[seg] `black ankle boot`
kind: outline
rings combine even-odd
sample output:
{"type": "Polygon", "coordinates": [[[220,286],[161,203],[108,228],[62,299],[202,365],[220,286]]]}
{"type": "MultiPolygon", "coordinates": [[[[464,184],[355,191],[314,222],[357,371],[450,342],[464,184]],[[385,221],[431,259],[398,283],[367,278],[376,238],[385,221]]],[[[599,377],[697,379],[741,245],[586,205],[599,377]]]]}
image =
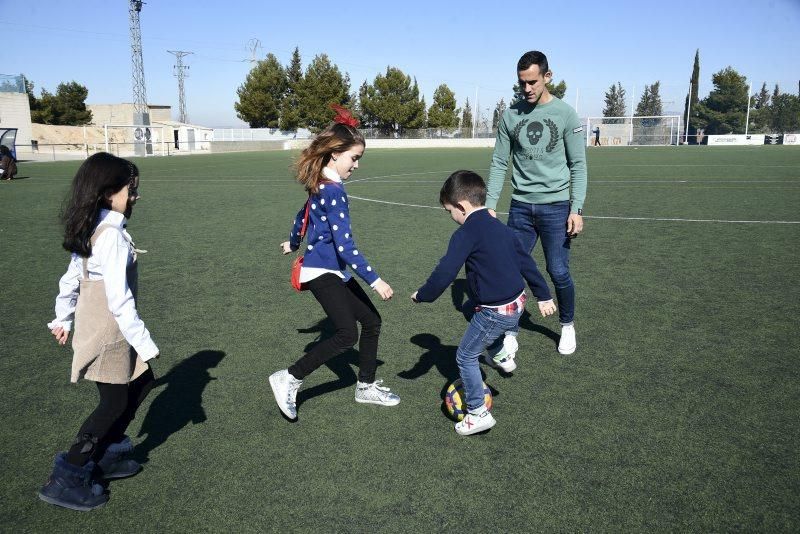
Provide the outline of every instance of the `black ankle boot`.
{"type": "Polygon", "coordinates": [[[102,486],[93,482],[92,475],[95,468],[94,462],[89,462],[81,467],[73,465],[66,461],[66,453],[60,453],[55,457],[53,471],[45,485],[39,490],[39,498],[48,503],[75,510],[84,511],[89,511],[104,505],[108,501],[109,497],[103,490],[102,486]]]}
{"type": "Polygon", "coordinates": [[[109,445],[101,459],[97,461],[97,466],[104,479],[108,480],[129,477],[138,473],[142,467],[139,463],[132,459],[128,458],[134,447],[129,437],[125,436],[120,442],[109,445]]]}

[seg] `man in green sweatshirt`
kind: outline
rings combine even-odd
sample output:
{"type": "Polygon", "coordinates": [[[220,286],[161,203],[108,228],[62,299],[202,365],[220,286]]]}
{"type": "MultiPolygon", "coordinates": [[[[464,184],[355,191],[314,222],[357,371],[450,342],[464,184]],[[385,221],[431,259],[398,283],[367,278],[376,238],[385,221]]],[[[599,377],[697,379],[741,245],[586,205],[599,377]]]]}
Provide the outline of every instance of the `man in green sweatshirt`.
{"type": "Polygon", "coordinates": [[[506,109],[500,121],[488,179],[486,205],[493,216],[503,187],[510,156],[513,164],[511,178],[513,190],[508,222],[529,254],[541,238],[548,273],[556,291],[562,328],[558,349],[561,354],[573,354],[577,344],[574,324],[575,290],[569,271],[570,242],[583,230],[583,207],[587,185],[584,131],[576,112],[560,99],[550,94],[546,86],[552,78],[546,55],[538,51],[529,51],[521,57],[517,66],[519,87],[524,99],[506,109]]]}

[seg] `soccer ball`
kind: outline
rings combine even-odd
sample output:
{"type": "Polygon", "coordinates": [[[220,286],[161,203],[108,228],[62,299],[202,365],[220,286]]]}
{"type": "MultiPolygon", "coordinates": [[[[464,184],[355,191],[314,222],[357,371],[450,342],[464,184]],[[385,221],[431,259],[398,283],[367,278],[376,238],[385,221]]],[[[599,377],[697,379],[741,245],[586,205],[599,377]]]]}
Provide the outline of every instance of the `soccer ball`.
{"type": "MultiPolygon", "coordinates": [[[[462,381],[459,378],[449,385],[445,395],[445,405],[450,416],[457,421],[462,421],[468,410],[466,403],[466,397],[462,381]]],[[[484,400],[486,408],[490,410],[492,407],[492,396],[491,391],[485,383],[482,383],[484,392],[484,400]]]]}

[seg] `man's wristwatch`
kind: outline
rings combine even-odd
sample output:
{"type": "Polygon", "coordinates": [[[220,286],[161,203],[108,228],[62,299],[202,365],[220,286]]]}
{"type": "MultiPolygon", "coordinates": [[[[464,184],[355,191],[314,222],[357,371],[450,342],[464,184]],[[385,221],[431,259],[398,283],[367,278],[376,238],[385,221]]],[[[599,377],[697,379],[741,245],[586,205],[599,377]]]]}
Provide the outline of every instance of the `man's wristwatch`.
{"type": "Polygon", "coordinates": [[[581,208],[577,210],[577,214],[581,216],[583,215],[583,213],[582,208],[581,208]]]}

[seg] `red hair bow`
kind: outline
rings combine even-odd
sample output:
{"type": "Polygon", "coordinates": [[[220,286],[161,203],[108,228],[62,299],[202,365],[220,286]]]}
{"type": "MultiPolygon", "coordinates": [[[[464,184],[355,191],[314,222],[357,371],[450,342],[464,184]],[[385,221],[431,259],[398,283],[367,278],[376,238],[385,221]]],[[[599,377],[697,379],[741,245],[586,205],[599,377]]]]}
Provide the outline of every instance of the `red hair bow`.
{"type": "Polygon", "coordinates": [[[346,125],[355,128],[359,127],[359,122],[352,114],[349,110],[340,105],[334,103],[330,105],[331,109],[337,113],[333,120],[337,123],[346,125]]]}

